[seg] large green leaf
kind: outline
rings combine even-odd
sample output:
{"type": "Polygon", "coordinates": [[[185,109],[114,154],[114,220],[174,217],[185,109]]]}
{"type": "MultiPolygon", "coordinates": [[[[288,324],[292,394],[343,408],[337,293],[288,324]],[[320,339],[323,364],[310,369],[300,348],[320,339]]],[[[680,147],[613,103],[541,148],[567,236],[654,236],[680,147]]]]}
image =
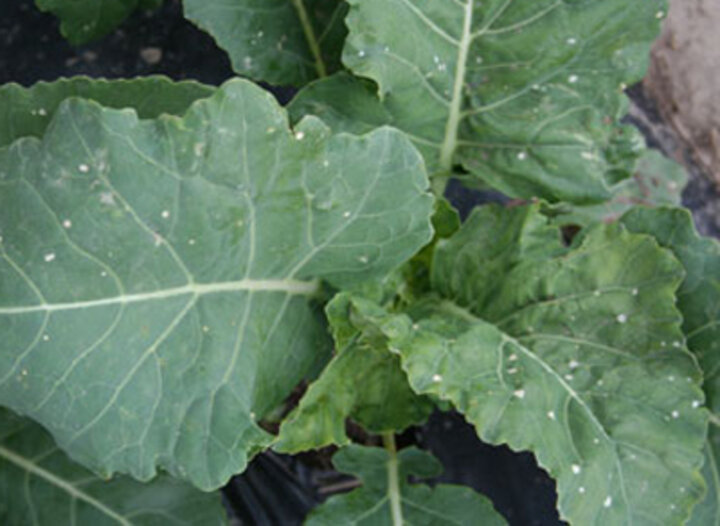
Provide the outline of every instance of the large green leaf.
{"type": "Polygon", "coordinates": [[[431,173],[447,175],[459,164],[470,173],[464,176],[469,181],[482,181],[514,197],[532,197],[579,202],[606,200],[611,196],[611,185],[630,174],[642,140],[634,129],[616,124],[628,105],[621,88],[643,77],[650,45],[657,34],[666,0],[631,2],[623,0],[471,0],[436,2],[425,0],[352,0],[347,20],[349,31],[342,61],[357,74],[377,81],[381,104],[366,86],[354,85],[350,107],[344,107],[344,94],[334,88],[353,81],[329,79],[321,82],[302,95],[304,106],[332,116],[335,125],[345,128],[359,125],[340,121],[343,116],[369,124],[382,120],[407,132],[424,155],[431,173]]]}
{"type": "Polygon", "coordinates": [[[708,488],[708,494],[693,515],[690,525],[720,524],[720,435],[717,428],[720,423],[720,244],[715,240],[699,236],[694,227],[691,215],[687,210],[666,208],[652,209],[637,208],[623,216],[622,221],[631,231],[652,234],[661,245],[670,249],[685,267],[687,275],[678,293],[678,305],[684,317],[683,327],[689,348],[698,358],[704,374],[704,386],[709,408],[713,412],[712,425],[706,447],[706,460],[703,472],[708,488]]]}
{"type": "MultiPolygon", "coordinates": [[[[356,326],[350,316],[351,297],[346,294],[340,294],[327,306],[326,311],[333,331],[337,353],[318,379],[312,384],[301,400],[299,406],[282,424],[276,449],[285,452],[295,452],[323,447],[331,444],[344,445],[350,443],[345,433],[345,420],[351,418],[359,423],[368,431],[375,433],[400,432],[412,425],[420,424],[428,417],[434,406],[427,398],[418,396],[411,390],[406,376],[400,367],[399,357],[390,353],[387,347],[387,338],[371,324],[364,323],[361,318],[356,326]]],[[[368,301],[364,303],[372,315],[373,304],[368,301]]],[[[385,313],[378,307],[376,313],[381,316],[385,313]]]]}
{"type": "Polygon", "coordinates": [[[159,525],[224,525],[226,516],[218,493],[203,493],[184,483],[163,475],[148,484],[139,483],[127,477],[119,477],[112,480],[103,480],[69,460],[67,456],[56,447],[50,435],[38,425],[17,417],[8,411],[0,408],[0,523],[7,526],[42,525],[159,525]]]}
{"type": "Polygon", "coordinates": [[[362,487],[344,495],[333,497],[313,511],[307,521],[308,526],[336,525],[340,524],[364,526],[435,525],[460,525],[481,524],[485,526],[501,526],[506,524],[505,520],[496,512],[488,499],[466,487],[444,484],[436,485],[432,489],[425,485],[408,483],[408,476],[427,478],[439,474],[441,468],[438,461],[429,454],[414,448],[407,448],[397,453],[393,450],[386,450],[352,445],[340,450],[332,459],[337,471],[358,476],[362,482],[362,487]],[[392,502],[401,504],[393,509],[392,502]]]}
{"type": "MultiPolygon", "coordinates": [[[[398,317],[381,325],[393,349],[401,355],[413,389],[451,401],[475,425],[481,438],[492,443],[506,443],[518,450],[530,449],[557,482],[560,514],[573,524],[682,524],[704,490],[699,472],[707,420],[696,362],[684,348],[680,314],[675,307],[675,292],[685,274],[676,259],[647,236],[631,234],[616,225],[597,228],[585,234],[581,245],[563,254],[543,232],[541,217],[515,219],[516,229],[527,232],[516,236],[514,250],[508,232],[497,240],[495,219],[501,212],[485,209],[476,213],[455,237],[438,245],[432,284],[443,297],[415,306],[402,324],[398,317]],[[486,268],[496,260],[503,261],[489,277],[486,268]],[[464,236],[482,240],[468,249],[464,236]],[[483,295],[483,283],[490,291],[483,295]]],[[[515,209],[507,213],[508,222],[523,215],[515,209]]]]}
{"type": "Polygon", "coordinates": [[[106,35],[122,22],[137,8],[157,8],[162,0],[34,0],[41,10],[50,12],[60,18],[62,34],[74,45],[81,45],[106,35]]]}
{"type": "Polygon", "coordinates": [[[290,132],[286,115],[270,94],[246,81],[235,80],[192,106],[184,118],[164,116],[141,122],[133,111],[105,109],[92,102],[74,99],[62,103],[43,140],[22,139],[0,152],[0,334],[0,402],[42,423],[71,456],[104,476],[118,470],[147,481],[159,466],[205,489],[214,489],[245,467],[248,457],[271,438],[255,424],[289,394],[298,381],[325,362],[329,349],[325,329],[308,298],[318,292],[318,278],[339,286],[386,274],[430,240],[433,203],[421,157],[400,132],[383,128],[366,136],[332,135],[318,119],[307,119],[290,132]]]}
{"type": "Polygon", "coordinates": [[[128,80],[111,80],[76,77],[49,82],[39,82],[28,88],[12,83],[0,86],[0,147],[6,146],[15,140],[27,136],[41,137],[45,131],[60,103],[67,98],[74,97],[89,99],[111,108],[133,108],[141,119],[155,118],[164,113],[175,115],[182,115],[194,101],[211,96],[216,88],[191,81],[174,82],[167,77],[159,76],[152,76],[128,80]]]}
{"type": "Polygon", "coordinates": [[[570,212],[559,216],[558,221],[564,224],[573,224],[585,226],[591,225],[597,222],[612,222],[617,220],[626,212],[635,206],[653,206],[672,205],[679,206],[681,202],[681,195],[687,183],[688,177],[686,172],[682,166],[654,150],[647,150],[640,158],[633,177],[619,182],[611,188],[612,196],[609,201],[601,204],[573,207],[570,212]]]}
{"type": "Polygon", "coordinates": [[[253,79],[281,85],[301,85],[339,69],[342,46],[347,32],[343,21],[348,6],[341,0],[183,0],[185,16],[214,37],[220,47],[228,51],[234,70],[238,73],[253,79]]]}

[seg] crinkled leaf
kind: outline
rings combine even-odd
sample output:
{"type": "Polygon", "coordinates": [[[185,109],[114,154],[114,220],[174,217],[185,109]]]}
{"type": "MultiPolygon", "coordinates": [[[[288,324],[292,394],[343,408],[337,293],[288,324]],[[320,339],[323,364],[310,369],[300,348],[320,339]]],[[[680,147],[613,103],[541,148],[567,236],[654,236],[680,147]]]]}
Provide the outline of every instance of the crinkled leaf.
{"type": "MultiPolygon", "coordinates": [[[[666,208],[652,210],[637,208],[624,215],[621,222],[632,231],[654,235],[661,245],[670,249],[685,267],[687,275],[678,293],[678,305],[684,317],[683,327],[689,348],[698,358],[704,374],[704,387],[708,400],[708,406],[714,415],[713,422],[717,424],[720,418],[720,245],[716,240],[699,236],[694,227],[691,215],[687,210],[666,208]]],[[[710,429],[703,472],[709,492],[695,511],[689,525],[699,525],[716,524],[720,522],[720,468],[720,436],[715,424],[710,429]]]]}
{"type": "Polygon", "coordinates": [[[253,79],[281,85],[301,85],[339,69],[341,51],[347,31],[343,21],[348,7],[342,0],[183,0],[186,17],[213,36],[220,47],[228,52],[234,69],[238,73],[253,79]]]}
{"type": "Polygon", "coordinates": [[[338,471],[359,476],[363,486],[346,494],[332,497],[313,511],[306,522],[308,526],[336,525],[341,524],[371,526],[394,526],[389,500],[389,485],[390,471],[397,475],[398,489],[404,524],[421,525],[438,525],[479,524],[486,526],[501,526],[506,524],[505,520],[496,512],[487,498],[466,487],[443,484],[436,485],[432,488],[422,484],[408,484],[408,476],[425,478],[437,475],[441,470],[439,462],[429,454],[414,448],[404,449],[395,456],[382,449],[351,445],[340,450],[333,458],[333,463],[338,471]]]}
{"type": "Polygon", "coordinates": [[[57,448],[49,434],[38,425],[16,416],[4,409],[0,409],[0,522],[8,526],[32,524],[39,526],[64,524],[95,525],[149,525],[153,524],[176,525],[220,525],[227,521],[219,493],[203,493],[184,483],[163,475],[148,484],[139,483],[127,477],[119,477],[112,480],[103,480],[69,460],[67,456],[57,448]]]}
{"type": "Polygon", "coordinates": [[[105,476],[117,470],[147,481],[159,466],[205,489],[216,488],[245,467],[248,457],[271,438],[254,423],[285,398],[301,378],[317,370],[327,357],[328,343],[320,315],[307,298],[318,290],[317,278],[341,286],[386,274],[430,240],[432,204],[421,157],[401,133],[384,128],[366,136],[331,135],[318,119],[308,119],[290,132],[286,115],[270,95],[247,81],[230,81],[211,98],[194,103],[184,118],[167,116],[141,122],[133,111],[105,109],[94,103],[75,99],[62,103],[43,140],[24,138],[0,152],[0,331],[5,337],[0,350],[0,402],[41,422],[72,457],[105,476]]]}
{"type": "Polygon", "coordinates": [[[41,137],[45,131],[60,103],[67,98],[74,97],[89,99],[111,108],[133,108],[142,119],[155,118],[164,113],[175,115],[182,115],[194,101],[211,96],[216,88],[191,81],[174,82],[167,77],[159,76],[152,76],[128,80],[108,80],[77,77],[49,82],[39,82],[28,88],[12,83],[0,86],[0,147],[6,146],[15,140],[27,136],[41,137]]]}
{"type": "Polygon", "coordinates": [[[622,215],[633,207],[639,205],[649,206],[680,205],[682,192],[686,185],[688,176],[683,167],[674,161],[653,150],[647,150],[640,158],[633,177],[619,182],[611,189],[612,193],[610,200],[602,204],[573,207],[569,214],[560,215],[558,219],[561,224],[575,224],[585,226],[598,222],[612,222],[618,220],[622,215]]]}
{"type": "MultiPolygon", "coordinates": [[[[398,357],[388,350],[386,337],[371,325],[363,322],[363,317],[355,321],[351,315],[351,297],[346,294],[340,294],[327,306],[326,311],[335,339],[337,353],[317,380],[312,384],[301,400],[299,406],[282,424],[276,449],[283,452],[295,452],[323,447],[331,444],[344,445],[350,443],[345,431],[345,420],[350,417],[372,433],[400,432],[412,425],[420,424],[428,417],[434,406],[426,397],[416,395],[411,389],[398,357]]],[[[363,316],[384,315],[384,311],[369,301],[358,299],[353,302],[367,308],[363,316]]]]}
{"type": "MultiPolygon", "coordinates": [[[[535,452],[540,464],[557,480],[560,514],[573,524],[644,524],[650,516],[660,524],[682,524],[704,489],[699,475],[707,416],[701,405],[700,375],[692,356],[684,349],[680,315],[674,306],[675,294],[684,272],[677,260],[650,237],[628,233],[618,226],[599,227],[586,234],[581,245],[565,254],[543,248],[541,219],[518,221],[515,228],[529,233],[515,235],[521,257],[508,257],[512,243],[496,246],[497,226],[478,213],[454,238],[439,246],[433,274],[433,286],[444,297],[413,308],[414,322],[383,324],[392,348],[402,356],[404,368],[415,391],[450,400],[476,426],[481,439],[535,452]],[[503,262],[490,277],[485,269],[496,259],[503,262]],[[483,297],[481,281],[491,278],[490,293],[483,297]],[[463,236],[485,240],[468,249],[463,236]]],[[[523,215],[514,210],[507,212],[508,222],[523,215]]]]}
{"type": "Polygon", "coordinates": [[[538,196],[554,201],[592,202],[609,199],[612,185],[630,174],[643,140],[633,128],[616,124],[628,106],[621,87],[643,77],[649,48],[659,29],[658,12],[665,7],[665,0],[652,0],[641,2],[581,0],[471,0],[439,2],[420,0],[352,0],[347,20],[349,31],[342,61],[357,74],[377,81],[382,105],[366,86],[346,78],[323,80],[307,89],[296,109],[316,113],[342,129],[389,123],[407,132],[424,155],[431,173],[448,175],[458,163],[470,172],[465,181],[482,181],[514,197],[538,196]],[[348,108],[336,86],[353,84],[348,108]],[[357,122],[342,123],[345,117],[357,122]]]}
{"type": "Polygon", "coordinates": [[[72,45],[81,45],[104,36],[112,31],[130,15],[135,9],[140,8],[148,9],[158,7],[160,2],[154,0],[34,0],[41,10],[53,13],[61,22],[61,32],[72,45]]]}
{"type": "Polygon", "coordinates": [[[678,292],[678,307],[683,315],[683,328],[687,341],[688,348],[697,356],[704,374],[704,387],[708,400],[708,406],[720,419],[720,244],[717,240],[701,237],[695,229],[689,210],[668,208],[651,209],[638,207],[630,211],[622,217],[621,221],[630,231],[653,235],[660,245],[671,250],[683,265],[686,271],[686,277],[678,292]]]}

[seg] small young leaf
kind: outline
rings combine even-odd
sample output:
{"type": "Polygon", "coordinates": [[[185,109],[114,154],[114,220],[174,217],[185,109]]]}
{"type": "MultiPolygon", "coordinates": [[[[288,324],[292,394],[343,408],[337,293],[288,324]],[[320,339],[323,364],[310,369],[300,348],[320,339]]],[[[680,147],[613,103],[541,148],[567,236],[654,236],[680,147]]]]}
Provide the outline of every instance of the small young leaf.
{"type": "Polygon", "coordinates": [[[258,80],[280,85],[302,85],[314,79],[325,76],[339,69],[342,46],[347,32],[343,21],[348,7],[343,0],[232,0],[183,0],[185,16],[214,37],[220,47],[228,51],[234,70],[239,74],[258,80]]]}
{"type": "Polygon", "coordinates": [[[581,245],[563,253],[536,211],[523,213],[512,208],[506,212],[506,221],[516,226],[500,232],[491,218],[500,211],[477,213],[455,237],[439,245],[432,275],[434,288],[444,297],[413,306],[403,331],[400,322],[377,324],[381,327],[391,326],[390,347],[400,354],[411,384],[416,391],[449,400],[475,425],[481,438],[492,443],[506,443],[515,449],[530,449],[558,483],[560,514],[573,524],[618,524],[643,523],[648,516],[663,524],[682,524],[704,490],[699,472],[708,415],[701,407],[700,375],[692,356],[684,349],[680,315],[675,307],[675,292],[684,275],[677,260],[648,236],[630,234],[616,225],[595,228],[586,234],[581,245]],[[480,240],[468,249],[466,239],[480,240]],[[491,276],[485,269],[489,266],[496,269],[491,276]]]}
{"type": "Polygon", "coordinates": [[[133,108],[141,119],[155,118],[163,114],[181,115],[198,99],[210,97],[216,88],[191,81],[175,82],[164,76],[150,76],[129,80],[110,80],[76,77],[49,82],[39,82],[28,88],[12,83],[0,86],[0,147],[6,146],[19,138],[28,136],[41,137],[54,115],[61,102],[68,98],[75,97],[93,100],[108,108],[133,108]]]}
{"type": "Polygon", "coordinates": [[[148,9],[158,7],[160,3],[156,0],[35,0],[39,9],[55,14],[61,20],[61,32],[72,45],[81,45],[102,37],[111,32],[137,8],[148,9]]]}
{"type": "Polygon", "coordinates": [[[350,417],[372,433],[400,432],[412,425],[419,424],[426,420],[434,406],[426,397],[416,395],[411,389],[398,357],[387,349],[387,337],[363,321],[374,314],[383,315],[384,311],[369,301],[351,298],[349,294],[339,294],[325,309],[335,337],[337,353],[318,379],[309,388],[297,408],[282,424],[276,450],[293,453],[305,450],[320,448],[331,444],[344,445],[349,442],[345,432],[345,420],[350,417]],[[365,308],[362,317],[354,321],[353,310],[365,308]]]}
{"type": "MultiPolygon", "coordinates": [[[[350,81],[321,81],[302,96],[304,109],[316,106],[338,124],[343,116],[369,124],[389,114],[388,122],[406,132],[423,153],[431,173],[448,176],[459,163],[470,173],[465,180],[486,183],[511,196],[527,198],[537,196],[553,201],[594,202],[609,198],[611,185],[630,175],[643,140],[634,129],[616,123],[626,111],[627,101],[622,92],[623,85],[640,79],[645,70],[649,48],[661,27],[656,14],[665,9],[665,0],[650,0],[641,2],[580,0],[470,0],[436,3],[414,0],[352,0],[347,20],[349,33],[342,60],[355,74],[377,81],[384,111],[378,109],[379,100],[362,85],[354,86],[351,106],[344,109],[337,86],[350,81]],[[361,116],[362,108],[369,108],[367,117],[361,116]]],[[[356,127],[357,123],[345,123],[341,128],[356,127]]]]}
{"type": "Polygon", "coordinates": [[[40,426],[0,408],[0,523],[7,525],[23,525],[52,526],[61,524],[98,525],[148,525],[153,524],[176,525],[218,525],[226,523],[226,515],[218,493],[203,493],[184,483],[163,475],[145,485],[126,477],[103,480],[69,460],[67,456],[56,447],[50,435],[40,426]]]}
{"type": "Polygon", "coordinates": [[[42,141],[27,137],[0,151],[0,334],[0,402],[42,423],[72,457],[105,476],[117,470],[147,481],[160,467],[205,489],[214,489],[245,467],[248,458],[271,438],[254,423],[279,404],[305,375],[316,373],[330,351],[324,327],[308,297],[316,294],[320,278],[338,287],[385,275],[430,241],[433,203],[421,157],[400,132],[384,128],[362,137],[330,134],[318,119],[306,119],[291,132],[286,115],[271,95],[246,81],[229,81],[210,98],[196,102],[183,118],[167,116],[140,122],[133,111],[104,109],[95,103],[73,99],[61,104],[42,141]]]}
{"type": "Polygon", "coordinates": [[[507,523],[495,510],[487,498],[466,487],[444,484],[439,484],[431,488],[423,484],[408,484],[408,476],[425,478],[437,475],[441,470],[439,462],[429,454],[414,448],[407,448],[396,454],[382,449],[350,445],[335,454],[333,462],[338,471],[355,475],[362,481],[362,487],[344,495],[334,496],[313,511],[306,522],[307,526],[317,526],[345,524],[361,526],[393,526],[401,523],[392,519],[391,499],[396,498],[401,502],[400,511],[402,524],[431,525],[481,524],[485,526],[502,526],[507,523]]]}

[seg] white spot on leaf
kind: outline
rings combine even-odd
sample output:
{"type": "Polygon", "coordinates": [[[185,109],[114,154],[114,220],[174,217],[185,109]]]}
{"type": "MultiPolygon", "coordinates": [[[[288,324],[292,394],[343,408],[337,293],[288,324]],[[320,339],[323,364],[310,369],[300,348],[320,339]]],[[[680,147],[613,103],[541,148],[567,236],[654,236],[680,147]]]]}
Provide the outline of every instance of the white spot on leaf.
{"type": "Polygon", "coordinates": [[[54,253],[48,253],[44,255],[44,261],[47,262],[51,262],[55,260],[56,258],[56,254],[54,253]]]}

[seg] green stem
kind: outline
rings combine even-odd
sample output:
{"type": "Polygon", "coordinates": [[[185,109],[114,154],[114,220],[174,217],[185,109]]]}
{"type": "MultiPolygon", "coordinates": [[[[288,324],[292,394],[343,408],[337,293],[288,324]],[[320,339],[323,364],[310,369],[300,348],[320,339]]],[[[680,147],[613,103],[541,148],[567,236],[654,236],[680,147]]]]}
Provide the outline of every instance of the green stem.
{"type": "Polygon", "coordinates": [[[388,480],[388,486],[387,495],[390,503],[393,526],[403,526],[404,523],[401,503],[399,483],[399,468],[394,433],[390,432],[382,435],[384,447],[389,454],[389,459],[387,464],[388,480]]]}
{"type": "Polygon", "coordinates": [[[306,9],[302,1],[303,0],[291,0],[297,12],[307,41],[315,61],[315,67],[319,77],[327,77],[327,72],[326,67],[324,63],[316,35],[306,9]]]}

